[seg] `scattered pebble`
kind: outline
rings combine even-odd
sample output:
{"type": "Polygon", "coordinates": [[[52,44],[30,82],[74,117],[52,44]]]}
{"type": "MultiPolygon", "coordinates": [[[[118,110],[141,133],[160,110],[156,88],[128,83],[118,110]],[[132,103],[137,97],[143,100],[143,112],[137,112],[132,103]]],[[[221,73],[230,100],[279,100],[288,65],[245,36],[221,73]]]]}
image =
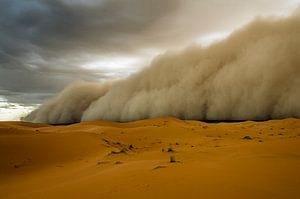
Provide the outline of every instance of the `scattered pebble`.
{"type": "Polygon", "coordinates": [[[243,139],[252,140],[252,137],[247,135],[248,136],[244,136],[243,139]]]}
{"type": "Polygon", "coordinates": [[[177,162],[176,159],[177,158],[173,155],[171,155],[170,158],[170,163],[174,163],[177,162]]]}
{"type": "Polygon", "coordinates": [[[167,166],[161,165],[154,167],[153,170],[164,168],[168,167],[167,166]]]}
{"type": "Polygon", "coordinates": [[[108,164],[110,162],[108,161],[98,161],[97,164],[98,165],[108,164]]]}

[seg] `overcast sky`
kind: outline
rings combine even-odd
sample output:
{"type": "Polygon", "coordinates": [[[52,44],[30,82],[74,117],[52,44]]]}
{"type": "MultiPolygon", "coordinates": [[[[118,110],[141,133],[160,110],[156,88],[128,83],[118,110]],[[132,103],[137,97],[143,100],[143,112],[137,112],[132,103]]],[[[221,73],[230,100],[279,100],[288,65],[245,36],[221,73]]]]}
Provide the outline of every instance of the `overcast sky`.
{"type": "Polygon", "coordinates": [[[0,120],[9,119],[14,119],[19,112],[30,109],[58,91],[71,82],[79,80],[96,81],[103,81],[107,79],[125,77],[146,65],[150,62],[153,57],[168,50],[183,48],[193,43],[207,45],[211,42],[225,37],[236,28],[258,16],[279,15],[288,15],[299,5],[300,0],[253,0],[249,1],[241,0],[178,0],[25,0],[0,0],[0,120]]]}

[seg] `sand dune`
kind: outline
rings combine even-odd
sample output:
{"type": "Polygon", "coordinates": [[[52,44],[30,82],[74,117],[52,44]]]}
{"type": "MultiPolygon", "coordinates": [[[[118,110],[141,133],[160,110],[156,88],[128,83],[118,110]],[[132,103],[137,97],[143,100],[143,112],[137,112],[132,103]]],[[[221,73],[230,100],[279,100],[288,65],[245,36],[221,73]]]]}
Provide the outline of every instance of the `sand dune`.
{"type": "Polygon", "coordinates": [[[106,199],[115,198],[206,198],[252,198],[285,198],[297,198],[300,194],[300,119],[275,120],[264,122],[221,123],[210,124],[194,121],[185,121],[172,118],[159,118],[128,123],[98,122],[87,122],[66,126],[55,126],[17,122],[0,122],[0,198],[20,198],[24,199],[47,198],[102,198],[106,199]],[[170,163],[170,156],[175,159],[175,163],[170,163]]]}

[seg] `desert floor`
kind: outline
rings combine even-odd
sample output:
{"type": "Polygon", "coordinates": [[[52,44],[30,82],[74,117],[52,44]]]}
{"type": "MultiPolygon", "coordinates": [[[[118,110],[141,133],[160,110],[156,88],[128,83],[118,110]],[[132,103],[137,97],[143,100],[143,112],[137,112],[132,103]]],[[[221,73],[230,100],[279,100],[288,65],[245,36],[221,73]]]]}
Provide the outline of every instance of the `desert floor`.
{"type": "Polygon", "coordinates": [[[159,118],[128,123],[96,122],[88,122],[65,126],[54,126],[17,122],[0,122],[0,198],[44,199],[51,198],[65,199],[69,198],[77,199],[101,198],[105,199],[118,198],[130,199],[161,198],[205,198],[273,199],[277,198],[291,199],[300,197],[300,120],[294,119],[277,120],[262,122],[221,123],[206,123],[195,121],[185,121],[172,118],[159,118]]]}

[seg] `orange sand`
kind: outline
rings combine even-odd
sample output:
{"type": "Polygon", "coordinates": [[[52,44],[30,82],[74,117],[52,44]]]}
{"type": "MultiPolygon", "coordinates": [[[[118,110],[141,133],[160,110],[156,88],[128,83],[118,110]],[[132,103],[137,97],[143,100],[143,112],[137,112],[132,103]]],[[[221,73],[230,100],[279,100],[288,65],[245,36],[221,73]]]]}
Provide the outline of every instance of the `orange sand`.
{"type": "Polygon", "coordinates": [[[0,198],[7,199],[13,198],[32,199],[38,198],[73,199],[80,198],[84,199],[95,198],[109,199],[114,198],[130,199],[163,198],[182,198],[208,199],[212,198],[245,199],[273,199],[277,198],[288,199],[299,198],[300,194],[300,120],[294,119],[278,120],[263,122],[251,122],[210,124],[194,121],[184,121],[171,118],[160,118],[128,123],[96,122],[89,122],[65,126],[54,126],[16,122],[0,122],[0,198]],[[174,156],[177,162],[169,163],[170,156],[174,156]],[[248,135],[251,139],[242,139],[248,135]]]}

